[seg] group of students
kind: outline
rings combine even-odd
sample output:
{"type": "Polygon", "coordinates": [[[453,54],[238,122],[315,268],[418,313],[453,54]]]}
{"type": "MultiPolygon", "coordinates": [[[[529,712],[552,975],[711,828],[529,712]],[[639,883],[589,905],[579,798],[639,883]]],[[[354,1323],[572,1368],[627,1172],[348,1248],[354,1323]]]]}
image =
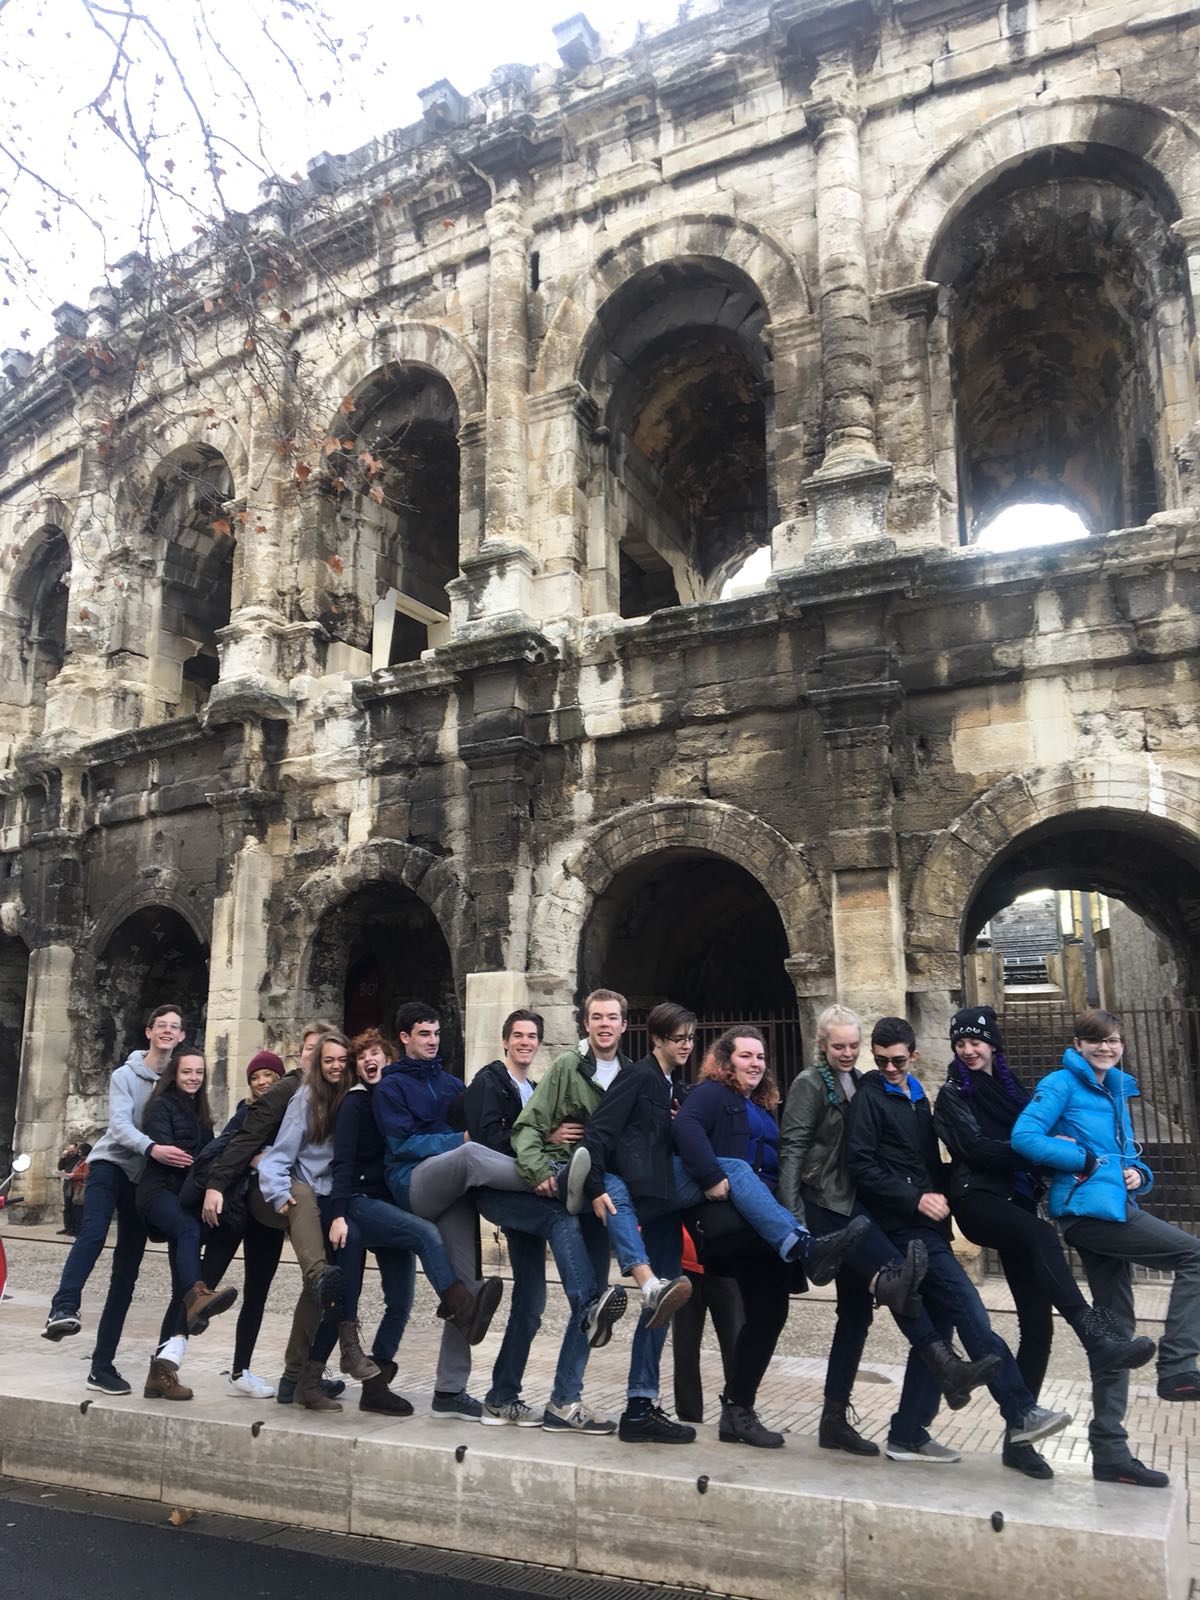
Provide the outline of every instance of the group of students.
{"type": "MultiPolygon", "coordinates": [[[[635,1064],[620,1049],[629,1018],[623,995],[598,988],[583,1003],[584,1038],[532,1081],[544,1026],[535,1011],[515,1010],[502,1026],[503,1053],[465,1084],[441,1064],[439,1014],[419,1001],[399,1007],[396,1049],[375,1029],[351,1039],[327,1022],[306,1029],[295,1069],[263,1050],[247,1066],[248,1095],[224,1129],[214,1135],[203,1055],[185,1042],[178,1007],[159,1006],[146,1021],[147,1044],[112,1075],[109,1126],[92,1152],[82,1228],[66,1263],[43,1333],[52,1341],[80,1332],[81,1293],[116,1214],[112,1275],[87,1382],[108,1395],[131,1392],[114,1359],[147,1237],[167,1240],[173,1285],[143,1389],[147,1398],[191,1399],[180,1373],[188,1342],[238,1299],[223,1279],[241,1244],[245,1272],[229,1384],[233,1392],[336,1412],[345,1384],[325,1372],[336,1346],[342,1373],[361,1382],[360,1408],[404,1417],[414,1408],[390,1387],[421,1261],[444,1321],[431,1406],[433,1416],[685,1445],[696,1430],[660,1407],[660,1361],[668,1323],[683,1308],[691,1345],[699,1338],[695,1286],[737,1312],[720,1324],[725,1371],[719,1439],[765,1449],[785,1444],[757,1415],[756,1398],[797,1291],[834,1281],[837,1309],[818,1438],[821,1447],[878,1456],[857,1428],[850,1398],[875,1307],[889,1310],[912,1352],[884,1448],[890,1460],[939,1464],[961,1459],[928,1431],[942,1400],[955,1409],[986,1385],[1004,1418],[1003,1464],[1036,1479],[1054,1476],[1035,1446],[1072,1419],[1039,1403],[1056,1308],[1086,1349],[1094,1384],[1093,1475],[1105,1481],[1161,1487],[1168,1478],[1133,1458],[1123,1423],[1130,1371],[1155,1357],[1155,1343],[1136,1334],[1129,1268],[1135,1261],[1176,1274],[1157,1371],[1160,1398],[1200,1400],[1200,1243],[1137,1206],[1153,1179],[1134,1146],[1120,1023],[1106,1011],[1085,1012],[1062,1065],[1029,1096],[1007,1068],[995,1013],[985,1006],[955,1014],[949,1072],[933,1106],[914,1071],[916,1036],[904,1018],[881,1018],[869,1037],[875,1071],[859,1073],[862,1027],[855,1013],[834,1005],[818,1019],[816,1059],[782,1100],[757,1029],[737,1026],[718,1038],[689,1086],[697,1017],[666,1002],[648,1014],[649,1053],[635,1064]],[[639,1310],[620,1421],[597,1416],[582,1398],[589,1351],[607,1343],[631,1296],[609,1279],[612,1254],[639,1310]],[[278,1384],[255,1376],[249,1364],[286,1233],[304,1278],[278,1384]],[[998,1251],[1016,1303],[1021,1340],[1015,1357],[991,1327],[980,1296],[950,1248],[950,1217],[966,1237],[998,1251]],[[534,1408],[522,1396],[525,1367],[546,1306],[546,1245],[550,1245],[570,1311],[547,1404],[534,1408]],[[502,1281],[480,1275],[479,1217],[505,1232],[513,1277],[509,1314],[484,1398],[469,1393],[472,1347],[483,1339],[502,1300],[502,1281]],[[368,1354],[359,1335],[358,1306],[367,1251],[377,1260],[385,1310],[368,1354]],[[1080,1253],[1094,1298],[1083,1298],[1045,1209],[1080,1253]],[[685,1239],[693,1271],[680,1270],[685,1239]]],[[[703,1416],[693,1391],[680,1415],[703,1416]]]]}

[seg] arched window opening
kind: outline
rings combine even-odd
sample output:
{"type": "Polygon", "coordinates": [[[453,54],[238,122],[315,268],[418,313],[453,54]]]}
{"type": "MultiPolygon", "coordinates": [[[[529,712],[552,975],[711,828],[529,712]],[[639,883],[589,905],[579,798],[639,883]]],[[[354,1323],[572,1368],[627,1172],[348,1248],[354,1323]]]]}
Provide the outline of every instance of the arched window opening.
{"type": "Polygon", "coordinates": [[[762,334],[767,316],[755,286],[739,270],[722,261],[687,258],[645,269],[616,291],[600,309],[581,373],[599,406],[608,439],[590,497],[607,519],[611,572],[619,571],[619,609],[633,617],[674,601],[717,598],[729,573],[768,539],[772,519],[768,441],[772,430],[770,358],[762,334]]]}
{"type": "Polygon", "coordinates": [[[321,619],[333,635],[370,652],[373,669],[412,660],[446,636],[450,607],[447,585],[459,574],[460,457],[458,405],[448,382],[437,373],[418,367],[389,365],[370,384],[351,413],[339,416],[336,436],[343,447],[331,456],[321,485],[326,502],[336,506],[335,520],[321,535],[321,619]]]}
{"type": "Polygon", "coordinates": [[[400,885],[380,882],[358,890],[322,917],[314,937],[306,983],[314,1014],[343,1018],[346,1031],[351,1034],[376,1025],[391,1037],[396,1007],[404,1001],[422,998],[442,1014],[442,1057],[456,1071],[462,1068],[462,1027],[449,947],[432,912],[416,894],[400,885]]]}
{"type": "Polygon", "coordinates": [[[1067,503],[1097,532],[1126,526],[1148,499],[1158,418],[1167,405],[1157,319],[1163,306],[1185,294],[1178,254],[1172,247],[1163,196],[1152,187],[1135,156],[1119,161],[1113,151],[1090,149],[1045,151],[1002,175],[950,224],[930,257],[929,276],[947,286],[948,329],[957,437],[960,525],[966,543],[1014,498],[1067,503]]]}
{"type": "Polygon", "coordinates": [[[218,632],[229,624],[232,598],[233,532],[228,506],[233,494],[233,479],[224,458],[214,450],[199,446],[177,458],[158,480],[148,520],[148,533],[155,542],[159,574],[157,633],[152,645],[153,678],[161,692],[167,716],[188,716],[202,709],[219,675],[218,632]]]}
{"type": "Polygon", "coordinates": [[[66,537],[59,527],[47,527],[16,589],[14,598],[21,617],[21,657],[28,704],[44,708],[47,686],[62,670],[66,653],[71,559],[66,537]]]}
{"type": "Polygon", "coordinates": [[[124,1061],[131,1050],[145,1047],[144,1016],[158,1004],[179,1004],[187,1038],[203,1046],[208,994],[208,951],[182,915],[170,908],[150,905],[127,918],[111,933],[97,962],[94,989],[95,1049],[84,1070],[110,1072],[124,1061]]]}
{"type": "Polygon", "coordinates": [[[772,571],[772,560],[770,546],[765,546],[756,550],[734,569],[726,579],[720,593],[722,599],[737,598],[744,595],[761,591],[765,586],[772,571]]]}

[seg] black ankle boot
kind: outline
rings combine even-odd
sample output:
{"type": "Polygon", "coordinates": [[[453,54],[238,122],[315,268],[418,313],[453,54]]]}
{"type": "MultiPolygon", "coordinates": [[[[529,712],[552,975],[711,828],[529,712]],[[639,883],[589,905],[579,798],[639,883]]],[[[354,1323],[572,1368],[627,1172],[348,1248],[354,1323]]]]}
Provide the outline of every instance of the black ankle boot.
{"type": "Polygon", "coordinates": [[[1113,1314],[1103,1307],[1090,1306],[1072,1321],[1073,1328],[1088,1356],[1090,1372],[1093,1377],[1109,1372],[1140,1367],[1152,1360],[1157,1350],[1154,1341],[1144,1336],[1126,1337],[1113,1314]]]}
{"type": "Polygon", "coordinates": [[[773,1449],[784,1447],[784,1435],[765,1428],[754,1409],[723,1400],[719,1425],[719,1439],[723,1442],[739,1443],[759,1448],[773,1449]]]}
{"type": "Polygon", "coordinates": [[[997,1355],[990,1355],[973,1362],[965,1360],[958,1356],[945,1340],[937,1340],[920,1348],[919,1357],[935,1374],[949,1409],[958,1410],[968,1404],[973,1389],[986,1383],[1001,1363],[997,1355]]]}
{"type": "Polygon", "coordinates": [[[863,1236],[869,1231],[872,1225],[865,1216],[851,1218],[844,1229],[818,1237],[810,1236],[800,1258],[806,1275],[813,1285],[822,1286],[830,1282],[863,1236]]]}
{"type": "Polygon", "coordinates": [[[851,1419],[852,1411],[849,1406],[826,1400],[824,1404],[819,1426],[818,1442],[821,1448],[841,1450],[854,1455],[872,1457],[880,1455],[879,1446],[858,1432],[851,1419]]]}
{"type": "Polygon", "coordinates": [[[919,1240],[911,1240],[908,1245],[905,1260],[886,1265],[877,1273],[874,1291],[875,1304],[888,1310],[895,1315],[914,1317],[918,1315],[922,1304],[919,1291],[927,1269],[928,1260],[926,1246],[919,1240]]]}

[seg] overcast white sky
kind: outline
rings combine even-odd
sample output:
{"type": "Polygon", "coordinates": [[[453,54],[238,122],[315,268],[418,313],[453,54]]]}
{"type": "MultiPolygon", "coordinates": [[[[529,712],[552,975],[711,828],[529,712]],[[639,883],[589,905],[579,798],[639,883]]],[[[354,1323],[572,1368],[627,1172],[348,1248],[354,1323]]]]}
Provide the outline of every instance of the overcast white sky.
{"type": "MultiPolygon", "coordinates": [[[[238,210],[256,205],[260,166],[289,177],[320,149],[343,152],[420,118],[417,90],[444,76],[464,94],[485,85],[493,67],[508,62],[557,62],[551,26],[580,8],[569,0],[413,0],[319,0],[337,45],[322,40],[311,19],[284,0],[141,0],[136,9],[150,19],[179,63],[198,108],[219,137],[216,156],[228,202],[238,210]]],[[[50,309],[64,300],[83,305],[108,264],[137,246],[148,192],[137,163],[100,119],[104,114],[125,121],[120,83],[103,99],[117,53],[102,27],[117,35],[130,0],[0,0],[0,256],[8,261],[0,315],[0,347],[39,347],[51,337],[50,309]],[[101,235],[74,206],[49,196],[15,161],[47,179],[103,226],[101,235]]],[[[179,192],[159,250],[188,243],[213,208],[198,125],[165,55],[141,30],[126,34],[130,103],[141,132],[152,128],[149,169],[179,192]]],[[[639,20],[657,30],[676,19],[679,0],[592,0],[585,11],[606,42],[619,49],[632,42],[639,20]]]]}

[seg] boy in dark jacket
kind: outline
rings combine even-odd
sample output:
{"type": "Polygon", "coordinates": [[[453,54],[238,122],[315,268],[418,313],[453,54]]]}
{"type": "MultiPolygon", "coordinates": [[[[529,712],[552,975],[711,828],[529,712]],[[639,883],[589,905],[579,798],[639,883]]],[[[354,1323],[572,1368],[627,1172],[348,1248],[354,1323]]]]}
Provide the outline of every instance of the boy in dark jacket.
{"type": "MultiPolygon", "coordinates": [[[[608,1285],[609,1245],[604,1231],[590,1217],[582,1221],[568,1214],[558,1197],[481,1188],[474,1192],[480,1214],[504,1230],[513,1274],[513,1291],[509,1317],[480,1420],[487,1425],[541,1426],[549,1431],[569,1430],[591,1435],[614,1433],[616,1422],[594,1417],[582,1402],[583,1377],[590,1349],[606,1343],[628,1302],[624,1288],[608,1285]],[[545,1246],[550,1243],[572,1313],[562,1341],[550,1402],[543,1411],[535,1411],[521,1399],[522,1381],[533,1338],[539,1329],[546,1299],[545,1246]]],[[[519,1009],[506,1018],[503,1028],[504,1056],[476,1073],[463,1096],[467,1130],[473,1142],[510,1154],[512,1126],[535,1092],[528,1071],[541,1043],[544,1023],[538,1013],[519,1009]]]]}
{"type": "MultiPolygon", "coordinates": [[[[851,1103],[846,1148],[848,1170],[866,1207],[902,1253],[917,1239],[924,1245],[928,1262],[921,1294],[935,1327],[947,1340],[955,1326],[972,1361],[994,1354],[1000,1361],[987,1384],[1005,1419],[1007,1445],[1032,1444],[1068,1426],[1071,1415],[1037,1406],[1007,1346],[992,1329],[981,1298],[952,1252],[945,1175],[929,1102],[918,1079],[908,1071],[917,1056],[915,1033],[905,1018],[885,1017],[876,1023],[870,1042],[877,1070],[863,1075],[851,1103]]],[[[931,1439],[926,1429],[939,1404],[937,1380],[931,1369],[928,1374],[918,1437],[902,1439],[889,1435],[885,1452],[892,1460],[950,1462],[961,1458],[931,1439]]]]}

